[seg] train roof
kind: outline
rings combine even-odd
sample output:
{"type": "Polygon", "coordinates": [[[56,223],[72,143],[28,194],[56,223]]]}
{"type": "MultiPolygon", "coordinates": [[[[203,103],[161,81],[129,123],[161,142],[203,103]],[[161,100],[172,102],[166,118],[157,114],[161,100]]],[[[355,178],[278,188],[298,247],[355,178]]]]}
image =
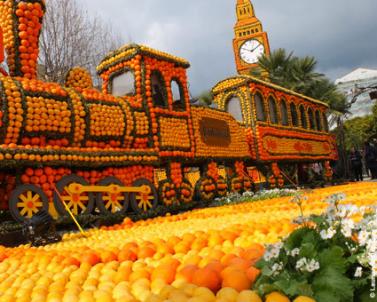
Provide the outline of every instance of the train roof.
{"type": "Polygon", "coordinates": [[[212,89],[212,93],[215,95],[233,88],[240,87],[250,83],[255,83],[263,85],[277,90],[294,96],[299,97],[309,102],[325,106],[325,107],[329,107],[329,105],[321,101],[304,95],[288,89],[280,86],[260,79],[249,75],[240,75],[231,77],[221,81],[215,85],[212,89]]]}
{"type": "Polygon", "coordinates": [[[172,55],[168,53],[157,50],[144,45],[132,44],[128,44],[116,50],[109,53],[100,63],[97,67],[97,72],[100,74],[112,66],[124,61],[131,59],[137,55],[143,55],[166,61],[171,62],[178,66],[186,68],[190,67],[190,63],[186,60],[182,58],[172,55]]]}

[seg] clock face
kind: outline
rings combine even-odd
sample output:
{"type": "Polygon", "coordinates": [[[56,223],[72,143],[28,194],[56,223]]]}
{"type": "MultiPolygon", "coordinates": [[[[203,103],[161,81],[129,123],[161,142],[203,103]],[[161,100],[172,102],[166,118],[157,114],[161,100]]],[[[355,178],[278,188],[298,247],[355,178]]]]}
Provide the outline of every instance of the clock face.
{"type": "Polygon", "coordinates": [[[251,39],[243,43],[240,49],[240,56],[243,61],[249,64],[253,64],[257,62],[258,62],[259,57],[265,52],[265,49],[263,44],[257,40],[253,39],[251,39]]]}

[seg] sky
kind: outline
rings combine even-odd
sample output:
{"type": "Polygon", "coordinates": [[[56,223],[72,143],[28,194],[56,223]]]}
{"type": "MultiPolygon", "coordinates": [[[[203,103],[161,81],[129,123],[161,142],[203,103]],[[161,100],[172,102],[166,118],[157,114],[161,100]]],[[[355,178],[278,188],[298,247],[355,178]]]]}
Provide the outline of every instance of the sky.
{"type": "MultiPolygon", "coordinates": [[[[190,60],[191,66],[188,72],[190,89],[193,96],[211,88],[219,81],[236,74],[232,42],[234,35],[233,27],[236,21],[235,7],[236,0],[84,0],[78,0],[91,14],[100,16],[106,22],[111,24],[115,31],[119,32],[125,43],[133,42],[147,45],[190,60]]],[[[284,48],[299,56],[312,55],[318,60],[318,70],[334,80],[345,75],[358,67],[377,69],[377,0],[372,0],[253,0],[254,9],[269,37],[271,49],[284,48]]]]}

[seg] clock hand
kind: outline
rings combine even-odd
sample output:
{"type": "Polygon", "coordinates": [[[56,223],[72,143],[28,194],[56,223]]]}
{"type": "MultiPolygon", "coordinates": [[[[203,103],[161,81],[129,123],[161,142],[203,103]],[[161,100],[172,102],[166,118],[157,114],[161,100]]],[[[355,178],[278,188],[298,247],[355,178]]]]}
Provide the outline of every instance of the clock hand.
{"type": "Polygon", "coordinates": [[[255,50],[261,46],[262,45],[259,45],[257,46],[251,50],[248,51],[253,52],[255,51],[255,50]]]}

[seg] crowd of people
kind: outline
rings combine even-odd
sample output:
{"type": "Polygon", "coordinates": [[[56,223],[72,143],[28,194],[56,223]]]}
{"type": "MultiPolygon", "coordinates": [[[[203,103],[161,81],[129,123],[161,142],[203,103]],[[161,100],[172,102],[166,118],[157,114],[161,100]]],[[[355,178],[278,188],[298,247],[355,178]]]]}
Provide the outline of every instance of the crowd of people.
{"type": "Polygon", "coordinates": [[[365,142],[363,150],[358,151],[355,147],[351,148],[349,155],[350,166],[353,176],[356,181],[363,181],[363,162],[365,163],[366,173],[370,175],[371,179],[377,179],[377,150],[376,146],[369,142],[365,142]]]}

